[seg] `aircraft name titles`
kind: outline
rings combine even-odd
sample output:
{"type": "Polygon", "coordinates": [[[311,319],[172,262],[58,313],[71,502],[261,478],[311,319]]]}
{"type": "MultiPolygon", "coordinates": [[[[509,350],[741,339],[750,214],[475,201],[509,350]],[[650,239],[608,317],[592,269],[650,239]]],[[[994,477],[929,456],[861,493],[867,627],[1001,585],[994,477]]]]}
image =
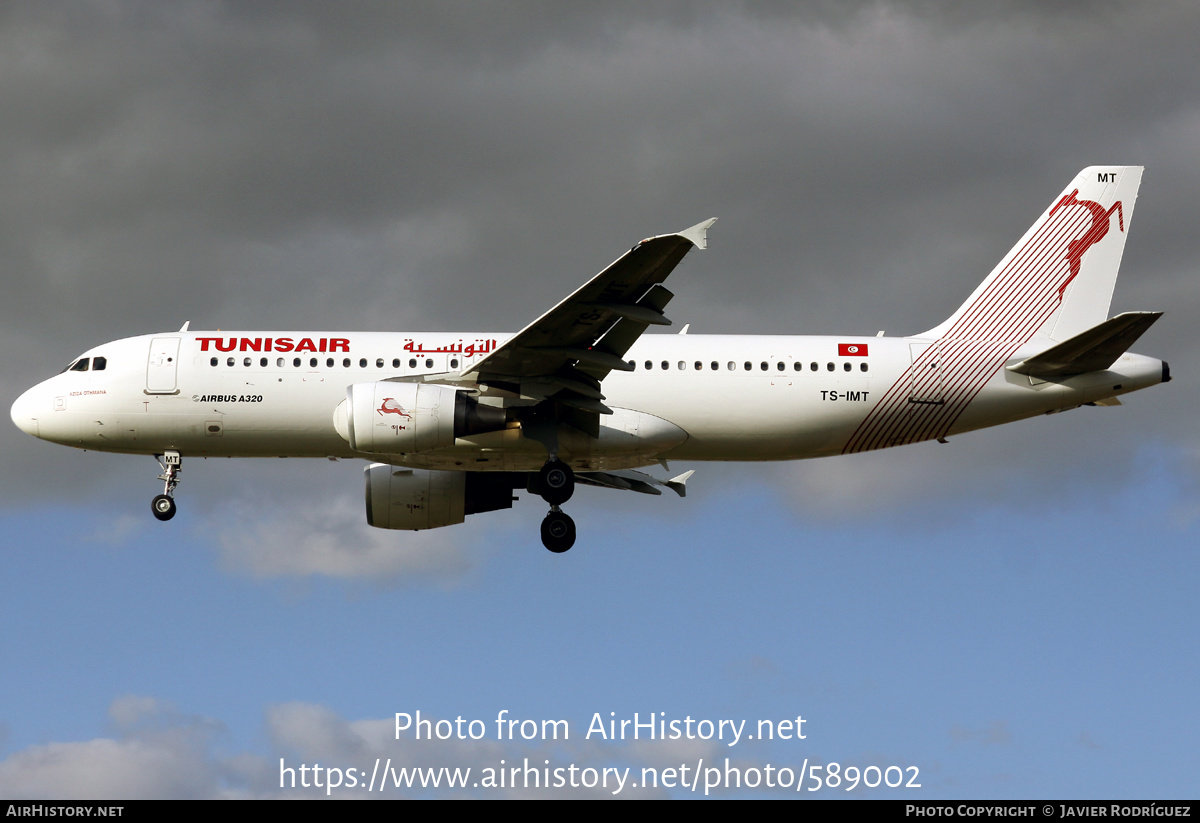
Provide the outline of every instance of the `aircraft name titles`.
{"type": "Polygon", "coordinates": [[[350,352],[350,340],[345,338],[314,338],[304,337],[297,342],[291,337],[270,338],[247,338],[197,337],[202,352],[209,351],[212,343],[216,351],[229,352],[236,350],[240,351],[311,352],[350,352]]]}
{"type": "Polygon", "coordinates": [[[469,357],[479,354],[490,353],[496,346],[498,342],[494,339],[478,339],[465,347],[461,338],[458,342],[436,347],[426,348],[423,343],[417,344],[413,339],[406,339],[403,349],[404,351],[416,354],[447,353],[454,354],[462,354],[469,357]]]}

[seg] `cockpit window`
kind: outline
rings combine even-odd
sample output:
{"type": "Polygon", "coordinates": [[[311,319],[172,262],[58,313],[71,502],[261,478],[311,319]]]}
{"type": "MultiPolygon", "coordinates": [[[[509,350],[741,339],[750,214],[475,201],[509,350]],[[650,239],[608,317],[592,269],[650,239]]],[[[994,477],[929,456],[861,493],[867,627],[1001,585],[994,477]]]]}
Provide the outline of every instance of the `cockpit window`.
{"type": "Polygon", "coordinates": [[[87,371],[89,367],[90,358],[82,358],[69,368],[70,371],[87,371]]]}
{"type": "Polygon", "coordinates": [[[93,358],[92,371],[98,371],[105,370],[107,362],[105,357],[99,356],[93,358]]]}

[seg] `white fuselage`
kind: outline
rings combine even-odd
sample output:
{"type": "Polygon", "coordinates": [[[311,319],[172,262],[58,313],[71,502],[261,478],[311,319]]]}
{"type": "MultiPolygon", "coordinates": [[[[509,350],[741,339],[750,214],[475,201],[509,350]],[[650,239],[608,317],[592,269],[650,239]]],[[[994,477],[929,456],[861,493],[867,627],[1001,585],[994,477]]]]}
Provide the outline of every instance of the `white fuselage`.
{"type": "MultiPolygon", "coordinates": [[[[1048,383],[1003,368],[1036,351],[1028,347],[994,345],[991,358],[959,363],[951,345],[933,380],[915,375],[912,362],[934,341],[915,338],[686,335],[643,335],[625,355],[635,370],[608,374],[601,387],[613,415],[602,415],[600,438],[561,436],[558,452],[577,470],[632,468],[661,460],[788,460],[832,455],[942,437],[1109,398],[1162,382],[1163,362],[1135,354],[1124,354],[1108,369],[1048,383]],[[851,346],[869,355],[846,355],[851,346]]],[[[104,370],[66,371],[28,390],[11,408],[16,425],[42,439],[81,448],[126,453],[237,457],[356,457],[427,469],[534,471],[546,461],[546,447],[522,434],[518,426],[458,440],[451,446],[417,454],[385,455],[355,452],[334,425],[335,410],[352,384],[462,371],[506,341],[508,334],[313,332],[183,332],[122,339],[90,349],[82,357],[104,357],[104,370]]]]}

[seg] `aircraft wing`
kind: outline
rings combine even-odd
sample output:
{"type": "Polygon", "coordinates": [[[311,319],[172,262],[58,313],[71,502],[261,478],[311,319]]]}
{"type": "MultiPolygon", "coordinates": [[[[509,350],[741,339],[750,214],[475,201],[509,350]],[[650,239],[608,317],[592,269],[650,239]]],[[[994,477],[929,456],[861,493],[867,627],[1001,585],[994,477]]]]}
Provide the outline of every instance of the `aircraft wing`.
{"type": "Polygon", "coordinates": [[[611,370],[630,370],[623,356],[649,325],[670,325],[662,310],[674,295],[661,284],[693,246],[704,249],[707,229],[715,222],[715,217],[677,233],[645,239],[489,355],[470,367],[466,373],[478,383],[505,389],[535,400],[552,399],[555,403],[585,414],[575,423],[586,431],[598,427],[598,414],[612,413],[603,403],[599,385],[611,370]]]}
{"type": "Polygon", "coordinates": [[[607,472],[582,472],[575,475],[576,482],[588,485],[625,490],[630,490],[646,494],[662,495],[659,486],[669,488],[681,497],[686,497],[686,481],[694,474],[694,470],[690,470],[669,480],[660,480],[646,473],[634,470],[618,470],[607,472]]]}

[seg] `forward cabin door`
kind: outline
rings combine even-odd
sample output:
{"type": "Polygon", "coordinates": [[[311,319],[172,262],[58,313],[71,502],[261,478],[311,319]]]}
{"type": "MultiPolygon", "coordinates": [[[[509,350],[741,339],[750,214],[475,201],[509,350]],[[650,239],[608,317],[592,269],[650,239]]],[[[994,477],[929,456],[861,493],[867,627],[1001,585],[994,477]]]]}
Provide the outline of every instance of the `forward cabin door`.
{"type": "Polygon", "coordinates": [[[148,358],[146,384],[146,394],[178,394],[177,381],[178,352],[180,345],[180,337],[161,337],[152,339],[148,358]]]}

